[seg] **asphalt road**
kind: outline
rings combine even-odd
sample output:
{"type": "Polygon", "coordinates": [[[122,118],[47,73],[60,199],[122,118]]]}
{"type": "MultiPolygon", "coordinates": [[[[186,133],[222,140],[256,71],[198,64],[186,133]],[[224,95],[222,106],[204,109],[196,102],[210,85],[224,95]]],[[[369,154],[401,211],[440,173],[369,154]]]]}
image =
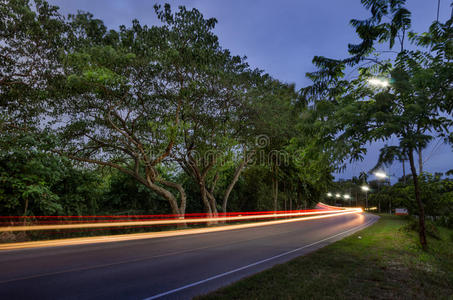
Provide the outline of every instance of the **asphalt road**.
{"type": "Polygon", "coordinates": [[[0,252],[0,299],[177,299],[189,299],[193,296],[203,294],[240,279],[319,248],[353,233],[376,221],[378,217],[367,214],[351,214],[322,219],[296,222],[260,227],[182,236],[85,245],[39,248],[0,252]]]}

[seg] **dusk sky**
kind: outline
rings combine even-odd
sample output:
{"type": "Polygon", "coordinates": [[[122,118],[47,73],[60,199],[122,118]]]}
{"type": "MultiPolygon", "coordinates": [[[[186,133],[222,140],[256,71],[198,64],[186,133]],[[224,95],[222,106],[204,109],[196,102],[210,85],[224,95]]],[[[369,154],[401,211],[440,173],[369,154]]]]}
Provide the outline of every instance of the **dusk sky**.
{"type": "MultiPolygon", "coordinates": [[[[194,7],[201,11],[206,18],[215,17],[218,21],[215,31],[223,47],[230,49],[233,54],[248,56],[247,60],[252,67],[261,69],[282,81],[296,84],[297,88],[301,88],[311,83],[305,77],[305,73],[314,70],[311,61],[316,54],[333,58],[341,58],[347,55],[347,43],[358,41],[352,27],[348,24],[351,18],[364,19],[370,14],[362,7],[359,0],[278,1],[272,0],[259,1],[255,0],[199,0],[197,1],[168,1],[175,10],[180,5],[184,5],[188,8],[194,7]]],[[[89,11],[97,18],[102,19],[109,28],[117,29],[120,24],[129,25],[133,19],[138,19],[142,24],[155,25],[159,24],[153,9],[155,3],[162,4],[166,1],[128,0],[80,0],[76,1],[60,0],[50,0],[49,2],[60,7],[63,14],[74,13],[78,10],[89,11]]],[[[453,154],[451,146],[443,145],[442,141],[436,140],[424,151],[425,170],[429,172],[444,172],[453,168],[453,154]]],[[[418,32],[425,31],[436,17],[438,0],[408,0],[408,7],[412,14],[413,25],[412,30],[418,32]]],[[[364,161],[351,164],[339,177],[348,178],[373,167],[377,160],[379,145],[374,144],[369,147],[369,152],[364,161]]],[[[440,21],[446,21],[451,14],[450,0],[441,0],[440,21]]],[[[399,177],[402,173],[402,167],[396,164],[385,170],[389,173],[399,177]]]]}

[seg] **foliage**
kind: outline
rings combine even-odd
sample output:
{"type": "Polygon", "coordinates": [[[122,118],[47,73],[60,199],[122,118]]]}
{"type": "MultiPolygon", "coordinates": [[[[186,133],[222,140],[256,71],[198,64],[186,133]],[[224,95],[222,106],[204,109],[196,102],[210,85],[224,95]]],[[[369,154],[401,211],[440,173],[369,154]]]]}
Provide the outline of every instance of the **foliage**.
{"type": "Polygon", "coordinates": [[[9,139],[9,148],[0,155],[0,214],[5,215],[22,215],[26,216],[41,215],[75,215],[92,214],[99,209],[97,202],[103,194],[102,179],[94,172],[73,167],[69,161],[48,153],[41,148],[39,139],[31,135],[23,135],[12,144],[9,139]]]}
{"type": "MultiPolygon", "coordinates": [[[[318,70],[307,75],[314,83],[298,92],[293,84],[283,83],[260,70],[251,69],[245,57],[236,56],[221,46],[214,32],[217,19],[204,17],[197,9],[189,10],[182,6],[173,11],[169,5],[155,6],[155,15],[161,24],[149,27],[135,20],[116,29],[108,28],[103,21],[84,11],[63,18],[58,8],[42,0],[5,0],[0,3],[0,197],[2,214],[29,215],[45,214],[152,213],[171,213],[184,215],[186,211],[216,213],[220,210],[271,210],[308,207],[322,199],[332,184],[332,172],[343,170],[347,162],[364,158],[367,142],[396,138],[400,143],[382,148],[378,166],[397,160],[413,160],[413,152],[425,147],[434,135],[451,141],[452,83],[452,21],[433,24],[426,34],[410,33],[410,13],[401,1],[362,0],[362,4],[372,13],[368,19],[350,21],[362,42],[348,46],[351,56],[343,61],[316,56],[313,60],[318,70]],[[381,59],[377,47],[385,42],[391,50],[398,44],[400,49],[394,59],[381,59]],[[391,79],[390,88],[375,88],[366,84],[367,80],[376,76],[391,79]],[[348,81],[344,73],[352,67],[357,68],[357,78],[348,81]],[[404,47],[407,37],[413,45],[412,51],[404,47]]],[[[426,175],[417,183],[418,174],[412,172],[413,186],[400,185],[382,188],[383,205],[389,205],[393,195],[414,213],[413,197],[424,200],[427,214],[440,215],[439,206],[451,204],[451,189],[445,181],[426,175]]]]}
{"type": "Polygon", "coordinates": [[[424,204],[420,195],[421,190],[414,160],[414,151],[420,153],[435,136],[448,139],[449,129],[453,124],[453,119],[451,115],[452,75],[453,68],[451,42],[453,18],[444,23],[434,22],[427,33],[420,35],[413,33],[409,35],[415,49],[409,50],[404,47],[411,24],[410,13],[404,6],[406,1],[376,0],[363,0],[362,5],[371,11],[371,17],[365,20],[350,20],[362,43],[347,46],[351,57],[343,60],[334,60],[316,56],[313,61],[319,70],[308,75],[314,84],[304,89],[304,95],[316,104],[322,120],[327,120],[327,130],[341,148],[345,145],[351,147],[350,153],[346,155],[352,159],[361,159],[366,152],[365,143],[394,138],[398,141],[397,145],[383,147],[376,168],[383,164],[391,164],[394,159],[402,160],[409,159],[420,223],[420,241],[424,246],[426,241],[424,231],[424,204]],[[401,47],[392,59],[380,59],[376,46],[388,43],[388,50],[392,49],[397,38],[401,47]],[[356,67],[357,77],[348,81],[343,70],[347,67],[356,67]]]}
{"type": "Polygon", "coordinates": [[[38,0],[31,3],[27,0],[9,0],[0,2],[0,130],[15,130],[36,125],[39,121],[40,114],[46,111],[50,99],[59,93],[58,86],[61,81],[60,65],[57,59],[63,46],[61,37],[66,33],[66,26],[62,20],[57,8],[44,1],[38,0]]]}

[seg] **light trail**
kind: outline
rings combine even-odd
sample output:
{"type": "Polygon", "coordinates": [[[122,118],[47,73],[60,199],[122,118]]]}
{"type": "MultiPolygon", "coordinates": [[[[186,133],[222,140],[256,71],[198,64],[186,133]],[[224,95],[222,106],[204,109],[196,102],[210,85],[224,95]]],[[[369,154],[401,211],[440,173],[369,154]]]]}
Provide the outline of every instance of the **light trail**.
{"type": "MultiPolygon", "coordinates": [[[[168,237],[215,232],[265,226],[294,222],[306,221],[311,220],[335,217],[338,216],[359,213],[363,212],[361,208],[350,208],[328,214],[322,214],[314,216],[303,217],[281,220],[276,220],[242,224],[200,228],[196,229],[170,230],[172,231],[154,232],[130,234],[90,237],[53,240],[11,243],[0,244],[0,250],[12,250],[29,248],[48,247],[103,243],[123,241],[145,239],[168,237]]],[[[211,221],[215,218],[208,218],[207,220],[211,221]]],[[[74,224],[77,225],[89,225],[87,224],[74,224]]]]}
{"type": "Polygon", "coordinates": [[[0,232],[34,231],[41,230],[58,230],[71,229],[94,228],[110,227],[137,226],[171,225],[196,223],[213,222],[225,222],[264,219],[291,217],[296,217],[314,215],[331,214],[335,214],[339,212],[351,212],[355,213],[362,212],[362,208],[347,208],[349,209],[336,210],[324,209],[326,210],[309,211],[290,213],[266,214],[260,214],[241,216],[241,215],[229,217],[190,218],[182,218],[166,220],[129,221],[113,222],[110,221],[104,222],[69,224],[36,225],[12,226],[0,227],[0,232]]]}
{"type": "MultiPolygon", "coordinates": [[[[56,216],[0,216],[0,220],[3,219],[18,219],[22,220],[27,219],[81,219],[104,218],[114,218],[112,219],[124,218],[128,219],[133,218],[151,218],[168,219],[172,219],[182,217],[184,216],[180,214],[157,214],[155,215],[89,215],[73,216],[75,215],[63,216],[58,215],[56,216]]],[[[316,211],[320,208],[325,209],[329,207],[334,210],[340,210],[344,208],[330,206],[320,203],[317,204],[318,209],[295,210],[287,211],[273,211],[239,212],[217,213],[218,216],[236,216],[245,215],[268,214],[275,214],[288,213],[305,212],[316,211]]],[[[206,213],[187,213],[183,215],[186,217],[206,217],[210,214],[206,213]]]]}

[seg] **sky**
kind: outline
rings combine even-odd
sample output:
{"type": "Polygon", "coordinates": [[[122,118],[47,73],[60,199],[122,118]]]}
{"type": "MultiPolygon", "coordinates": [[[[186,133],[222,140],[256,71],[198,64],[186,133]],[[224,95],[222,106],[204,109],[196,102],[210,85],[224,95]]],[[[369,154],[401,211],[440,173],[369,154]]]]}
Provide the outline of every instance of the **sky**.
{"type": "MultiPolygon", "coordinates": [[[[60,7],[62,14],[74,13],[78,10],[91,12],[95,17],[103,20],[107,27],[117,29],[119,25],[130,25],[133,19],[138,19],[141,24],[160,25],[153,8],[154,4],[170,3],[174,10],[180,5],[200,10],[205,18],[215,17],[218,21],[214,31],[217,35],[222,46],[230,50],[235,55],[247,56],[247,60],[251,67],[261,69],[283,82],[294,83],[298,89],[310,84],[304,73],[313,71],[312,59],[315,55],[333,58],[343,58],[347,56],[347,44],[359,42],[349,22],[350,18],[363,19],[369,17],[369,12],[364,9],[359,0],[260,0],[202,0],[180,1],[120,0],[50,0],[49,2],[60,7]]],[[[445,145],[439,140],[435,140],[423,153],[425,164],[424,169],[429,172],[443,172],[453,169],[453,154],[451,146],[445,145]]],[[[424,32],[436,18],[438,0],[407,0],[407,7],[412,13],[412,31],[424,32]]],[[[369,171],[377,161],[379,149],[385,143],[376,143],[368,146],[368,153],[363,161],[350,164],[342,174],[336,174],[336,177],[347,178],[358,175],[361,171],[369,171]]],[[[441,0],[439,21],[446,21],[451,13],[450,0],[441,0]]],[[[384,170],[395,178],[402,175],[402,167],[396,164],[384,170]]],[[[392,145],[393,140],[386,143],[392,145]]]]}

